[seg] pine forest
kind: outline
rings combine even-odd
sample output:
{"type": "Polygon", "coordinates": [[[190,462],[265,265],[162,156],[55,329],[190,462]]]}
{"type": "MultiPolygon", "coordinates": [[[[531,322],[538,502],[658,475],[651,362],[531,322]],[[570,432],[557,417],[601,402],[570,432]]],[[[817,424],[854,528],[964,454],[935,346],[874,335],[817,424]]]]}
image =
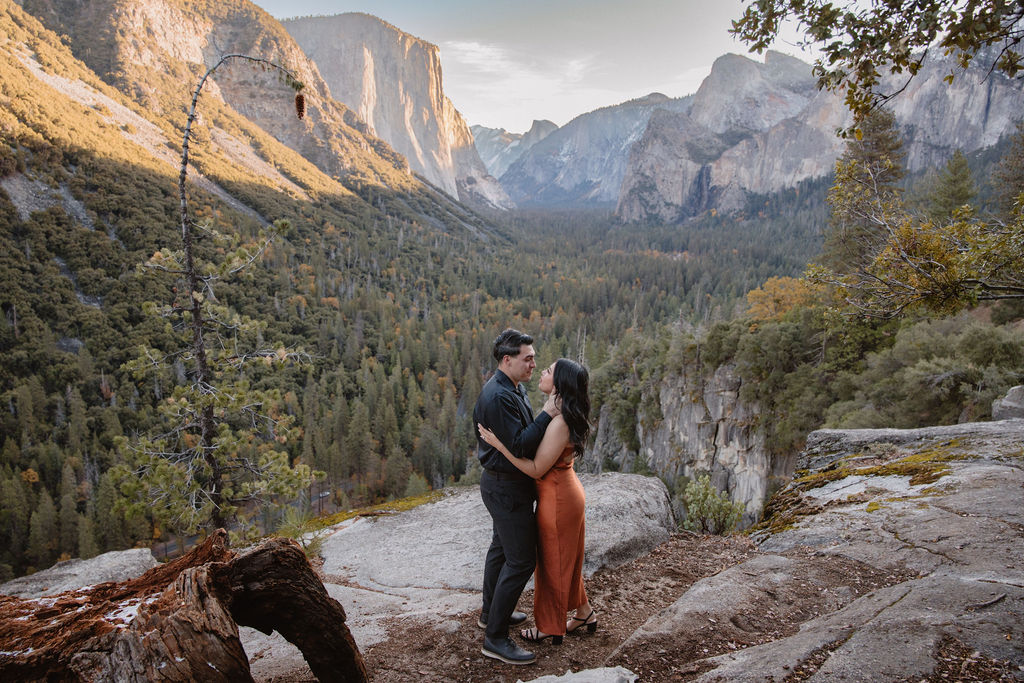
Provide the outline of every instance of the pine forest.
{"type": "MultiPolygon", "coordinates": [[[[851,174],[880,157],[899,170],[899,132],[891,125],[851,141],[834,174],[776,194],[749,198],[745,209],[667,225],[620,223],[609,210],[473,210],[412,177],[393,153],[350,155],[345,171],[324,171],[213,95],[203,94],[192,140],[188,204],[196,229],[194,247],[207,286],[188,290],[178,267],[183,251],[177,168],[190,92],[202,69],[182,61],[178,72],[97,74],[72,54],[79,47],[8,2],[0,11],[0,32],[33,54],[0,53],[0,581],[48,567],[58,560],[147,545],[162,559],[219,522],[243,538],[274,532],[288,515],[326,515],[478,481],[472,407],[493,366],[491,340],[507,326],[533,334],[541,367],[562,356],[580,359],[592,370],[595,420],[603,406],[627,445],[635,441],[637,414],[657,420],[656,389],[663,376],[735,365],[750,399],[760,403],[772,451],[791,452],[818,427],[909,427],[989,418],[992,400],[1024,380],[1024,308],[1019,297],[990,297],[963,289],[902,305],[898,315],[872,315],[891,303],[854,275],[879,263],[887,237],[872,234],[858,203],[851,174]],[[214,495],[180,486],[178,463],[146,461],[145,454],[194,450],[200,430],[187,419],[202,401],[186,389],[194,379],[192,323],[200,309],[217,333],[207,337],[217,399],[203,406],[216,420],[215,449],[230,458],[224,471],[194,470],[214,479],[214,495]],[[260,151],[266,171],[257,172],[212,142],[226,133],[260,151]],[[65,94],[71,83],[86,84],[93,99],[65,94]],[[148,137],[176,163],[160,161],[148,137]]],[[[1024,132],[981,152],[955,155],[928,172],[892,174],[885,206],[926,226],[1020,225],[1024,132]]],[[[282,122],[296,118],[290,91],[256,66],[230,65],[232,79],[250,78],[250,95],[282,122]]],[[[530,388],[534,407],[543,403],[534,381],[530,388]]],[[[687,482],[665,481],[674,492],[687,482]]]]}

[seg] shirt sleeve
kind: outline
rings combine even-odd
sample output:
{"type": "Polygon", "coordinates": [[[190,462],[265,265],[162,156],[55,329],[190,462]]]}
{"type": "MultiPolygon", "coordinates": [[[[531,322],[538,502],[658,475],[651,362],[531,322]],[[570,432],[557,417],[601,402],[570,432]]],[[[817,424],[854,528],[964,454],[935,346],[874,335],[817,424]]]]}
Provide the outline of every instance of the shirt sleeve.
{"type": "Polygon", "coordinates": [[[516,457],[533,459],[546,429],[552,418],[545,411],[541,411],[529,425],[523,426],[521,420],[521,411],[519,399],[510,392],[504,390],[491,405],[492,410],[488,410],[489,424],[485,423],[516,457]]]}

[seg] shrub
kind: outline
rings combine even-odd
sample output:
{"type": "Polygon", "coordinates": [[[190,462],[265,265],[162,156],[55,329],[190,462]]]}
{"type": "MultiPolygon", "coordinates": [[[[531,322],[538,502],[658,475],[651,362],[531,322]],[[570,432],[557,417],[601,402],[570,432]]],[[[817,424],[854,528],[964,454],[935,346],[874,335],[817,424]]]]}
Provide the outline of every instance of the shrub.
{"type": "Polygon", "coordinates": [[[430,491],[430,487],[426,480],[421,474],[413,472],[409,476],[408,482],[405,493],[405,497],[410,497],[422,495],[430,491]]]}
{"type": "Polygon", "coordinates": [[[293,506],[287,506],[284,511],[284,516],[277,530],[277,535],[295,540],[300,544],[307,558],[311,559],[320,555],[323,542],[328,530],[317,525],[310,515],[293,506]]]}
{"type": "Polygon", "coordinates": [[[686,518],[683,524],[684,528],[706,534],[727,534],[733,532],[742,518],[744,507],[743,503],[731,501],[727,493],[718,491],[711,483],[709,474],[703,474],[688,483],[683,493],[683,500],[686,510],[686,518]]]}

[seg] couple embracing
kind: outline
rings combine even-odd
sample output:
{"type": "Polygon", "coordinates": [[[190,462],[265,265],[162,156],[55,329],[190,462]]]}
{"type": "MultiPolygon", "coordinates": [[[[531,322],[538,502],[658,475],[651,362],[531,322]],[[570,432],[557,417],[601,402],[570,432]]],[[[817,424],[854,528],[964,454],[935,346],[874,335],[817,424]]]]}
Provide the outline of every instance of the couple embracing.
{"type": "Polygon", "coordinates": [[[498,367],[481,392],[473,413],[478,435],[478,455],[483,469],[480,486],[481,496],[493,522],[493,536],[485,561],[480,626],[486,629],[482,654],[512,664],[533,664],[536,657],[509,638],[509,627],[524,622],[528,616],[514,608],[535,568],[534,615],[536,626],[519,632],[524,641],[561,643],[564,634],[582,629],[595,632],[598,618],[587,598],[582,579],[584,548],[584,491],[573,469],[574,457],[582,454],[589,432],[588,370],[572,360],[561,358],[542,371],[539,386],[548,399],[535,418],[522,383],[530,379],[536,366],[533,337],[509,328],[496,337],[492,351],[498,367]]]}

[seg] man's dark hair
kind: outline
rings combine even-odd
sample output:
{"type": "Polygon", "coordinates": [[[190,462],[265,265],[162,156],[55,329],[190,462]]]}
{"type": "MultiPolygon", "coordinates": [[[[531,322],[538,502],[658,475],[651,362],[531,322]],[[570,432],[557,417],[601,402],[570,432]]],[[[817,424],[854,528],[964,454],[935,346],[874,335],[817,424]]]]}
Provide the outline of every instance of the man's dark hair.
{"type": "Polygon", "coordinates": [[[533,344],[533,338],[529,335],[512,328],[505,329],[495,340],[493,347],[493,356],[499,364],[506,354],[515,357],[519,355],[521,346],[533,344]]]}

